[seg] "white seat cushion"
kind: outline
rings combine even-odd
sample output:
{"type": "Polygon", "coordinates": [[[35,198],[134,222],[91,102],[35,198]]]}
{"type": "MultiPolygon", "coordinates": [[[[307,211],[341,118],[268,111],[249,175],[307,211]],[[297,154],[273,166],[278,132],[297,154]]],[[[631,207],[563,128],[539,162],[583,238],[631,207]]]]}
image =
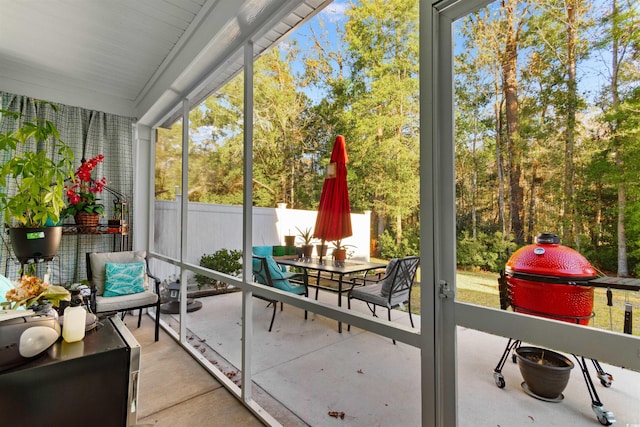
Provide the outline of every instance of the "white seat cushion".
{"type": "Polygon", "coordinates": [[[395,294],[391,299],[391,303],[389,306],[389,297],[382,294],[383,283],[380,282],[373,285],[369,285],[353,289],[350,295],[354,298],[382,306],[388,306],[392,307],[407,301],[409,293],[407,289],[407,291],[395,294]]]}
{"type": "Polygon", "coordinates": [[[146,290],[147,291],[129,295],[109,297],[96,296],[96,312],[98,313],[125,310],[131,308],[135,308],[140,306],[149,305],[156,303],[158,299],[158,295],[153,292],[146,290]]]}

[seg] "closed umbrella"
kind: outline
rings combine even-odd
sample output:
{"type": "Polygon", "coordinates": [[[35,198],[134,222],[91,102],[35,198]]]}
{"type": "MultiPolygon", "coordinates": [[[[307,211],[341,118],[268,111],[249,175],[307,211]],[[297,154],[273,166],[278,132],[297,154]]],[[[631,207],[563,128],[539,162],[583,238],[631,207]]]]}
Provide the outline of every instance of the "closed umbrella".
{"type": "Polygon", "coordinates": [[[336,241],[352,235],[352,229],[350,213],[350,204],[347,183],[347,173],[346,164],[348,161],[344,136],[340,135],[335,140],[330,160],[322,190],[314,232],[314,237],[321,239],[323,244],[327,241],[336,241]]]}

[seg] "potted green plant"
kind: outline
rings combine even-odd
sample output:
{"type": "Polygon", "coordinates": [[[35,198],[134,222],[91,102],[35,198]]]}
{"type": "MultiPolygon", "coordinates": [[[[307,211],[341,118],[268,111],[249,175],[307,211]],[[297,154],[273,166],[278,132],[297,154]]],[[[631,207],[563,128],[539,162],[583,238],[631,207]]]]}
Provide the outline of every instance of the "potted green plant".
{"type": "Polygon", "coordinates": [[[348,247],[352,247],[352,245],[346,245],[342,243],[342,239],[337,240],[332,242],[333,250],[333,256],[336,261],[341,261],[346,260],[347,256],[347,249],[348,247]]]}
{"type": "MultiPolygon", "coordinates": [[[[50,120],[38,119],[22,121],[15,130],[0,134],[0,152],[8,153],[8,158],[0,170],[0,186],[4,187],[0,195],[0,207],[4,212],[4,221],[9,230],[15,255],[22,262],[34,257],[51,258],[57,253],[62,233],[60,224],[61,214],[65,206],[64,196],[65,180],[73,178],[73,152],[64,142],[60,141],[58,129],[50,120]]],[[[20,120],[23,115],[14,111],[0,110],[4,119],[20,120]]]]}
{"type": "Polygon", "coordinates": [[[112,217],[108,221],[108,231],[113,232],[121,232],[125,230],[127,226],[126,216],[128,213],[127,204],[122,202],[114,204],[114,211],[112,217]]]}
{"type": "Polygon", "coordinates": [[[306,228],[303,230],[297,227],[296,228],[299,234],[298,235],[303,241],[302,247],[303,253],[304,258],[311,258],[313,251],[313,246],[312,242],[313,238],[313,233],[312,228],[306,228]]]}
{"type": "Polygon", "coordinates": [[[294,235],[285,235],[284,238],[285,242],[285,246],[295,246],[295,242],[296,236],[294,235]]]}
{"type": "MultiPolygon", "coordinates": [[[[236,277],[239,276],[242,270],[242,251],[225,249],[221,249],[212,254],[206,254],[201,257],[199,265],[203,267],[207,268],[236,277]]],[[[219,281],[203,275],[196,274],[195,278],[199,290],[205,287],[210,287],[222,294],[227,291],[228,285],[226,282],[219,281]]]]}
{"type": "Polygon", "coordinates": [[[100,217],[105,214],[105,209],[97,195],[101,194],[106,184],[106,176],[99,179],[94,179],[91,175],[96,166],[104,161],[104,156],[100,154],[88,160],[83,160],[81,164],[73,176],[72,183],[66,187],[66,193],[69,203],[63,212],[63,216],[73,216],[79,232],[89,233],[96,231],[100,217]]]}

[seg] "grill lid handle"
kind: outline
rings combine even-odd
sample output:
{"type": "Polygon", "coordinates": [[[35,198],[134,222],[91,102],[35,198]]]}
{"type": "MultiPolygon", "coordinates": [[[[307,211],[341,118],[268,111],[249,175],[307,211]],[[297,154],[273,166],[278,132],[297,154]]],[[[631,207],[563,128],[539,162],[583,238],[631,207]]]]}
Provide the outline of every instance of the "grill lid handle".
{"type": "Polygon", "coordinates": [[[560,240],[559,236],[553,233],[540,233],[536,238],[536,243],[541,244],[559,244],[560,240]]]}

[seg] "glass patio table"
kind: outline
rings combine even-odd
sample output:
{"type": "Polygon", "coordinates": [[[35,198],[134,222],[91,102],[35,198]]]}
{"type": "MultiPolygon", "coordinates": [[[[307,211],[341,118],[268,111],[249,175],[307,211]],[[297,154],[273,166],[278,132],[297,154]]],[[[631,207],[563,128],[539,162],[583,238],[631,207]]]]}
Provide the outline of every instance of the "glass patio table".
{"type": "MultiPolygon", "coordinates": [[[[342,307],[342,293],[348,290],[343,288],[344,276],[359,273],[365,274],[369,271],[386,268],[386,263],[379,263],[363,261],[335,261],[330,258],[322,261],[316,258],[304,259],[278,259],[278,257],[273,257],[278,264],[302,269],[307,280],[307,283],[311,283],[308,279],[310,270],[317,272],[316,275],[316,294],[315,298],[317,301],[319,288],[321,288],[336,292],[336,289],[320,285],[322,280],[329,280],[337,283],[338,307],[342,307]],[[322,272],[331,274],[330,278],[320,276],[322,272]],[[334,276],[337,276],[337,280],[334,276]]],[[[342,333],[342,327],[341,322],[338,322],[338,331],[342,333]]]]}

